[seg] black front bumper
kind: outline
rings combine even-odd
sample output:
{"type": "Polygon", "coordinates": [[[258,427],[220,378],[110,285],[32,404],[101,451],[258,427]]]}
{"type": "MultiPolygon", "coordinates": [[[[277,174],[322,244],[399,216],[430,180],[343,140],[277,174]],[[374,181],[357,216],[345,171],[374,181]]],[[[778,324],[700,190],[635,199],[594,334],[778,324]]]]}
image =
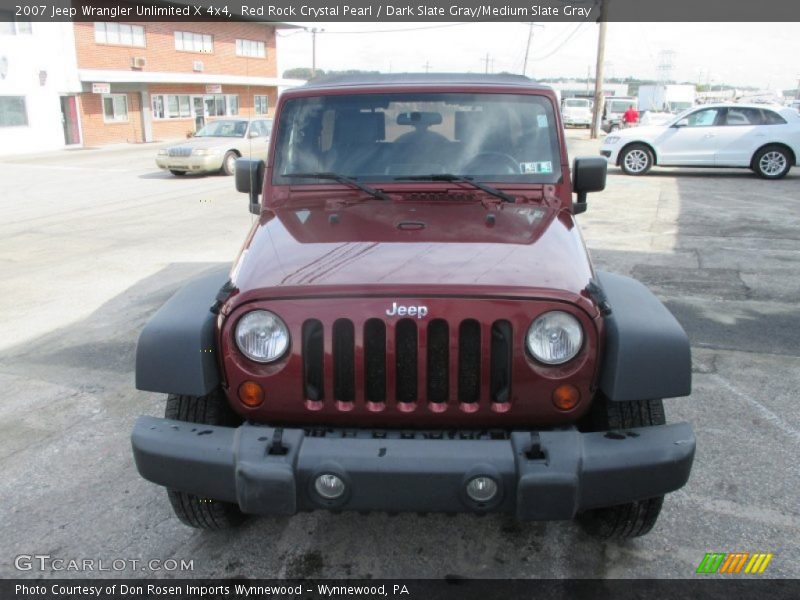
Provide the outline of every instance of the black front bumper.
{"type": "Polygon", "coordinates": [[[459,436],[442,436],[440,440],[421,433],[375,433],[367,431],[328,430],[325,436],[306,435],[302,429],[281,429],[280,445],[274,444],[276,430],[272,427],[245,424],[237,428],[218,427],[140,416],[131,437],[137,469],[145,479],[172,489],[238,504],[244,513],[286,515],[314,508],[353,510],[453,512],[462,511],[513,513],[520,519],[570,519],[578,512],[595,507],[608,506],[659,496],[682,487],[688,479],[696,445],[690,424],[683,423],[610,432],[581,433],[573,429],[536,432],[513,432],[504,439],[463,439],[459,436]],[[465,493],[466,482],[478,475],[491,476],[500,487],[496,498],[485,504],[474,503],[465,493]],[[324,473],[334,473],[345,481],[347,490],[343,497],[334,501],[323,500],[314,490],[315,477],[324,473]]]}

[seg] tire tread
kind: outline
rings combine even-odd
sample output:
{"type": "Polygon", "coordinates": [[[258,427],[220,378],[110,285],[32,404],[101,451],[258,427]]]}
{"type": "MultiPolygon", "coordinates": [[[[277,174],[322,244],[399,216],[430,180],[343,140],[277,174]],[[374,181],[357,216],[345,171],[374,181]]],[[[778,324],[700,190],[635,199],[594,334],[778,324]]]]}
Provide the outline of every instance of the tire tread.
{"type": "MultiPolygon", "coordinates": [[[[176,515],[181,522],[192,527],[210,530],[222,530],[236,526],[244,520],[244,516],[237,505],[213,499],[205,498],[189,493],[171,489],[167,489],[168,498],[176,515]]],[[[238,425],[241,421],[229,406],[225,397],[218,389],[208,395],[200,397],[183,395],[168,395],[165,412],[165,418],[187,422],[222,426],[238,425]]]]}
{"type": "MultiPolygon", "coordinates": [[[[664,496],[659,496],[615,506],[591,509],[579,514],[576,519],[586,532],[593,536],[603,539],[627,539],[647,534],[655,524],[662,508],[664,496]]],[[[624,402],[617,402],[598,397],[593,408],[594,415],[590,422],[593,429],[598,431],[662,425],[666,422],[662,399],[624,402]]]]}

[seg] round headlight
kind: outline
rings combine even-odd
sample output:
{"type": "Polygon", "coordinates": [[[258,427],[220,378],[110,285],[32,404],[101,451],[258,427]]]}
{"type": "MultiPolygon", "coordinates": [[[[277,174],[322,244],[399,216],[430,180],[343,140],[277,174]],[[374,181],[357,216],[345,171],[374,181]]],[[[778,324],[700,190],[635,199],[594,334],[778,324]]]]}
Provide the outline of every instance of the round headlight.
{"type": "Polygon", "coordinates": [[[552,311],[539,316],[532,324],[528,331],[526,342],[527,348],[534,358],[545,364],[554,365],[565,363],[575,357],[582,346],[583,334],[581,326],[575,317],[565,312],[557,311],[552,311]]]}
{"type": "Polygon", "coordinates": [[[244,315],[237,324],[235,330],[235,340],[240,351],[251,360],[262,363],[272,362],[282,357],[288,348],[290,339],[288,329],[282,320],[272,312],[263,310],[255,310],[244,315]]]}

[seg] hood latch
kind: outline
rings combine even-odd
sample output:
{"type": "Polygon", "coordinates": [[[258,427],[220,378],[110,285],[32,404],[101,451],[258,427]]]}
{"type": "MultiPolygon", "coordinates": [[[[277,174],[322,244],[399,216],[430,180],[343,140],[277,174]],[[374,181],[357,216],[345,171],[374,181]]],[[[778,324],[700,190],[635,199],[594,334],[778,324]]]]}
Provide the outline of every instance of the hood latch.
{"type": "Polygon", "coordinates": [[[612,308],[603,290],[594,280],[590,280],[589,284],[586,286],[585,291],[595,303],[603,316],[609,316],[612,312],[612,308]]]}

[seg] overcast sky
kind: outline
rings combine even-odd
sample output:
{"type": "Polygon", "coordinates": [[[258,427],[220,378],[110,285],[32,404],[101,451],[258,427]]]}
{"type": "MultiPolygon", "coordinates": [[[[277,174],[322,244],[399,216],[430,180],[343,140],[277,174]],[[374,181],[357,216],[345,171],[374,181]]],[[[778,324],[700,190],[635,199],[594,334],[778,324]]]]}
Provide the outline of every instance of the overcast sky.
{"type": "MultiPolygon", "coordinates": [[[[800,23],[608,23],[605,75],[613,77],[633,76],[658,79],[658,64],[668,58],[663,52],[671,52],[672,79],[717,84],[750,85],[765,89],[789,89],[797,86],[800,75],[800,23]]],[[[484,72],[487,52],[492,70],[521,73],[529,27],[527,23],[471,23],[467,24],[415,23],[316,23],[299,24],[324,29],[317,37],[317,67],[328,70],[357,69],[388,71],[424,71],[426,63],[432,72],[484,72]]],[[[594,73],[598,28],[594,23],[551,23],[534,27],[529,54],[527,74],[539,79],[563,76],[585,78],[589,69],[594,73]]],[[[311,65],[311,34],[296,30],[279,31],[279,66],[281,73],[287,68],[311,65]]]]}

